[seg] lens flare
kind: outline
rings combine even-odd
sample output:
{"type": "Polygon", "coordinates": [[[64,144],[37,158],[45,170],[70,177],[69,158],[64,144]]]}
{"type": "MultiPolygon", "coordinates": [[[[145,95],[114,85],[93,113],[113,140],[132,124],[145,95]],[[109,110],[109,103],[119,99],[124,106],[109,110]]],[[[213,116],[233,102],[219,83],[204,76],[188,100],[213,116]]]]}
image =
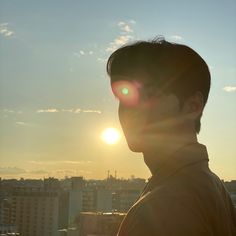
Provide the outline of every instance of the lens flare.
{"type": "Polygon", "coordinates": [[[117,81],[112,84],[112,90],[115,96],[124,104],[128,106],[134,106],[138,104],[139,98],[139,91],[138,87],[136,83],[132,83],[128,81],[117,81]]]}
{"type": "Polygon", "coordinates": [[[124,88],[123,87],[122,92],[124,95],[128,95],[129,91],[129,89],[128,88],[124,88]]]}

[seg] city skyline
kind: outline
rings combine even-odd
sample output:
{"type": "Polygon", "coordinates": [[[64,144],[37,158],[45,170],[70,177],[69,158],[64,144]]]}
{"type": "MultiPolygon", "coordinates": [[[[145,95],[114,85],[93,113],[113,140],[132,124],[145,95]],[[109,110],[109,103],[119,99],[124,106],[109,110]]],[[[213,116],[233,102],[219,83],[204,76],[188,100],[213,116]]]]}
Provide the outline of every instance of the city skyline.
{"type": "Polygon", "coordinates": [[[53,176],[60,179],[66,176],[83,176],[88,179],[106,179],[108,169],[113,173],[117,171],[117,176],[126,178],[132,175],[147,179],[151,174],[145,165],[141,154],[133,153],[128,149],[119,124],[117,113],[118,101],[113,97],[105,68],[107,59],[112,51],[128,42],[153,39],[158,35],[163,35],[167,40],[188,45],[198,52],[206,61],[211,71],[212,85],[208,101],[202,119],[202,128],[199,135],[199,141],[208,147],[210,167],[221,179],[228,180],[236,179],[236,143],[236,107],[235,103],[236,93],[236,47],[234,41],[236,36],[235,19],[236,1],[189,1],[183,0],[178,2],[172,1],[161,2],[152,0],[144,2],[127,1],[125,6],[118,2],[105,0],[95,3],[91,1],[48,1],[34,2],[26,0],[20,2],[3,0],[0,4],[0,89],[0,177],[5,178],[40,178],[53,176]],[[121,133],[121,139],[113,145],[105,144],[101,137],[103,130],[113,126],[121,133]]]}

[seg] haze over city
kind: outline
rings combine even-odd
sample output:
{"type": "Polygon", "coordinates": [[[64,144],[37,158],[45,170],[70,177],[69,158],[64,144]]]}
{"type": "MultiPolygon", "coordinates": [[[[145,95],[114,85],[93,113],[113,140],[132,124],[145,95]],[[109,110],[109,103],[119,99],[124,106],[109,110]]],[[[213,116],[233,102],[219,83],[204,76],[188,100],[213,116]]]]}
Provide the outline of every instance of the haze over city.
{"type": "Polygon", "coordinates": [[[150,173],[143,161],[142,155],[130,152],[124,139],[117,115],[118,102],[111,93],[109,78],[106,74],[106,60],[115,49],[131,41],[152,39],[162,34],[167,40],[188,45],[198,52],[206,61],[211,71],[212,81],[210,96],[203,115],[199,142],[206,145],[209,153],[210,167],[221,179],[228,180],[236,179],[236,102],[236,47],[235,43],[236,33],[236,1],[183,1],[136,1],[132,0],[124,2],[104,0],[100,1],[61,1],[32,1],[2,0],[0,4],[0,104],[0,177],[5,178],[39,178],[50,177],[63,178],[67,176],[83,176],[88,179],[106,179],[108,169],[111,174],[117,173],[117,178],[134,176],[148,179],[150,173]],[[114,133],[103,133],[108,127],[118,130],[114,133]]]}

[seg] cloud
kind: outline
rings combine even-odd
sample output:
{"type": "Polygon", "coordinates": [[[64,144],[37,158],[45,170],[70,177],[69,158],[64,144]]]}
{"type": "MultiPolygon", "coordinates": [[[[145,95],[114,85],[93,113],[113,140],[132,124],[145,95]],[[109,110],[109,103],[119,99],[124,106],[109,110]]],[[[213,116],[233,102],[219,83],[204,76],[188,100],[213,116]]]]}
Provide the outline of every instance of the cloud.
{"type": "Polygon", "coordinates": [[[83,110],[84,113],[96,113],[101,114],[101,111],[99,110],[83,110]]]}
{"type": "Polygon", "coordinates": [[[136,22],[137,21],[133,20],[128,21],[132,24],[136,24],[136,22]]]}
{"type": "Polygon", "coordinates": [[[56,113],[60,111],[54,108],[51,109],[43,109],[37,110],[37,113],[56,113]]]}
{"type": "Polygon", "coordinates": [[[15,167],[0,167],[0,175],[11,176],[22,175],[27,176],[33,174],[40,175],[44,175],[49,173],[48,171],[40,169],[36,170],[26,170],[21,168],[15,167]]]}
{"type": "MultiPolygon", "coordinates": [[[[117,25],[119,28],[121,32],[119,33],[122,35],[117,36],[109,45],[106,50],[107,52],[111,52],[115,51],[115,50],[123,45],[128,43],[128,42],[134,38],[133,34],[134,30],[131,28],[130,24],[132,24],[137,23],[133,20],[132,19],[129,23],[122,21],[118,22],[117,25]]],[[[99,59],[98,61],[100,61],[99,59]]]]}
{"type": "Polygon", "coordinates": [[[224,91],[229,92],[236,92],[236,86],[225,86],[223,89],[224,91]]]}
{"type": "Polygon", "coordinates": [[[175,41],[183,41],[183,37],[179,35],[172,35],[170,38],[175,41]]]}
{"type": "Polygon", "coordinates": [[[0,175],[16,175],[25,174],[26,172],[26,170],[16,167],[0,167],[0,175]]]}
{"type": "Polygon", "coordinates": [[[133,32],[133,29],[126,23],[122,21],[121,22],[117,22],[119,23],[117,24],[120,29],[124,32],[129,33],[133,32]]]}
{"type": "Polygon", "coordinates": [[[0,116],[1,117],[7,118],[8,117],[12,115],[15,116],[15,115],[19,115],[23,114],[23,111],[19,110],[4,109],[2,110],[0,110],[0,113],[3,113],[2,116],[0,116]]]}
{"type": "Polygon", "coordinates": [[[48,174],[49,172],[45,170],[32,170],[34,171],[29,171],[29,173],[33,174],[37,174],[41,175],[44,174],[48,174]]]}
{"type": "Polygon", "coordinates": [[[87,51],[81,50],[78,52],[73,52],[73,55],[79,58],[83,57],[84,56],[92,56],[94,53],[94,51],[90,50],[86,52],[87,51]]]}
{"type": "Polygon", "coordinates": [[[97,59],[98,62],[104,63],[108,60],[107,59],[99,57],[97,59]]]}
{"type": "Polygon", "coordinates": [[[23,111],[19,110],[3,109],[2,111],[3,113],[14,114],[14,113],[17,114],[23,114],[23,111]]]}
{"type": "Polygon", "coordinates": [[[119,21],[117,25],[120,27],[124,26],[125,24],[125,22],[121,21],[120,22],[119,21]]]}
{"type": "Polygon", "coordinates": [[[76,114],[81,112],[81,109],[79,108],[76,109],[72,112],[76,113],[76,114]]]}
{"type": "Polygon", "coordinates": [[[24,122],[20,121],[14,122],[17,124],[15,125],[22,126],[27,126],[28,124],[24,122]]]}
{"type": "Polygon", "coordinates": [[[73,109],[63,109],[60,111],[65,112],[73,112],[73,109]]]}
{"type": "Polygon", "coordinates": [[[118,36],[116,39],[115,38],[113,42],[111,42],[109,46],[106,50],[106,51],[111,52],[115,51],[117,48],[127,43],[132,39],[133,39],[133,36],[129,35],[120,35],[122,36],[118,36]]]}
{"type": "Polygon", "coordinates": [[[28,163],[36,165],[51,165],[62,164],[77,165],[81,165],[94,163],[91,161],[82,161],[66,160],[53,160],[41,161],[37,161],[31,160],[33,161],[29,161],[28,163]]]}
{"type": "Polygon", "coordinates": [[[38,113],[54,113],[65,112],[77,114],[82,113],[96,113],[101,114],[102,112],[100,110],[86,109],[77,108],[73,109],[74,108],[68,109],[60,109],[53,108],[49,109],[40,109],[35,112],[38,113]]]}
{"type": "Polygon", "coordinates": [[[128,35],[122,35],[124,36],[120,36],[114,40],[115,45],[120,46],[127,43],[131,38],[132,40],[132,36],[128,35]]]}
{"type": "Polygon", "coordinates": [[[9,37],[14,35],[14,32],[10,30],[9,31],[8,24],[9,23],[3,23],[1,24],[0,25],[0,34],[6,37],[9,37]]]}
{"type": "Polygon", "coordinates": [[[80,173],[85,174],[92,174],[92,171],[82,170],[81,169],[77,171],[80,173]]]}
{"type": "Polygon", "coordinates": [[[60,177],[64,176],[62,177],[68,176],[66,177],[70,176],[73,177],[71,176],[86,175],[84,174],[89,175],[93,173],[90,171],[85,170],[81,169],[78,170],[74,169],[60,169],[54,172],[52,172],[52,175],[55,176],[62,176],[60,177]]]}
{"type": "Polygon", "coordinates": [[[129,33],[129,32],[133,32],[133,31],[129,25],[123,25],[125,26],[121,26],[119,27],[123,30],[122,31],[129,33]]]}
{"type": "Polygon", "coordinates": [[[15,111],[13,110],[8,109],[4,109],[3,112],[8,113],[15,113],[15,111]]]}

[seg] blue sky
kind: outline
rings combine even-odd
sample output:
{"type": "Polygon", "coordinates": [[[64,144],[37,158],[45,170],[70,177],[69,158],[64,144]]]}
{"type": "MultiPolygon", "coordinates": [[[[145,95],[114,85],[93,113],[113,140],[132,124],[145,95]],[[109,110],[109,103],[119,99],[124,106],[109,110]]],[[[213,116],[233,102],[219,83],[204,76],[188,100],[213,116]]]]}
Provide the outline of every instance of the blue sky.
{"type": "Polygon", "coordinates": [[[54,0],[48,1],[0,0],[0,170],[0,175],[7,178],[14,177],[32,177],[39,178],[47,176],[83,175],[87,178],[105,178],[107,170],[117,171],[119,177],[127,177],[132,174],[146,178],[150,175],[140,154],[134,154],[129,151],[123,138],[117,145],[109,146],[100,141],[100,133],[105,127],[113,126],[120,129],[116,112],[117,102],[112,96],[105,70],[106,59],[114,49],[129,41],[141,39],[151,39],[158,35],[163,35],[168,40],[186,44],[196,50],[208,63],[212,76],[212,88],[202,121],[202,130],[199,136],[199,141],[207,145],[210,156],[210,167],[223,179],[236,179],[236,122],[236,47],[235,43],[236,33],[236,1],[228,1],[122,1],[103,0],[97,1],[70,1],[54,0]]]}

